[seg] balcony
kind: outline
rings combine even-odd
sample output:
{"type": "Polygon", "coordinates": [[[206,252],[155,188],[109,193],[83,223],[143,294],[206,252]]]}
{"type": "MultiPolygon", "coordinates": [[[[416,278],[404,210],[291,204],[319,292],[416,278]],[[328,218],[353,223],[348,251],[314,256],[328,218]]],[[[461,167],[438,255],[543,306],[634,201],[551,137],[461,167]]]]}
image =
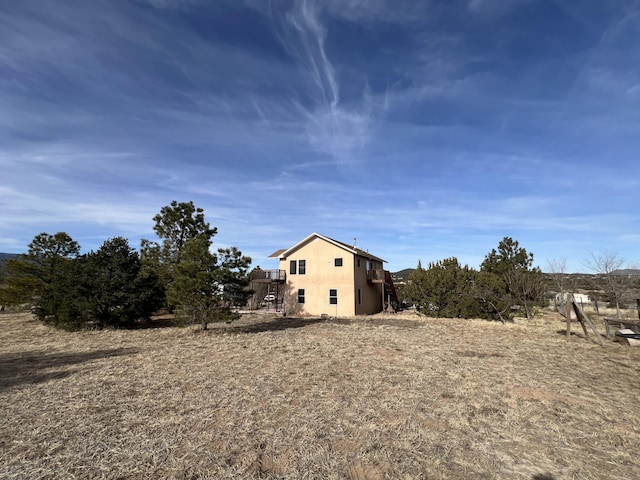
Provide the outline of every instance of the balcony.
{"type": "Polygon", "coordinates": [[[384,283],[385,281],[385,271],[382,269],[369,269],[371,270],[367,270],[367,282],[372,283],[384,283]]]}
{"type": "Polygon", "coordinates": [[[275,269],[273,270],[256,270],[252,272],[251,276],[251,280],[257,282],[271,283],[272,282],[284,283],[286,280],[286,270],[275,269]]]}

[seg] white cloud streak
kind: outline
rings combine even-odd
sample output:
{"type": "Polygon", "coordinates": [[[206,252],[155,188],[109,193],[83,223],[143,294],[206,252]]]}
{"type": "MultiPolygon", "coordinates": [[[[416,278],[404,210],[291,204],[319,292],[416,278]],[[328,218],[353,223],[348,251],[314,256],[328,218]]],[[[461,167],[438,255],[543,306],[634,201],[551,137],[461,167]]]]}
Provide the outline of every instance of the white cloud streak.
{"type": "MultiPolygon", "coordinates": [[[[361,154],[364,148],[369,142],[378,120],[384,112],[385,102],[374,99],[367,89],[363,90],[361,101],[341,102],[339,76],[328,56],[325,46],[327,30],[321,19],[325,13],[323,3],[310,0],[295,3],[293,8],[282,17],[272,14],[273,19],[277,22],[276,32],[280,41],[290,55],[297,61],[297,65],[306,81],[306,88],[301,91],[294,91],[290,100],[295,110],[303,120],[309,144],[318,152],[329,155],[341,166],[352,166],[362,161],[361,154]]],[[[258,105],[255,109],[262,113],[263,108],[258,105]]]]}

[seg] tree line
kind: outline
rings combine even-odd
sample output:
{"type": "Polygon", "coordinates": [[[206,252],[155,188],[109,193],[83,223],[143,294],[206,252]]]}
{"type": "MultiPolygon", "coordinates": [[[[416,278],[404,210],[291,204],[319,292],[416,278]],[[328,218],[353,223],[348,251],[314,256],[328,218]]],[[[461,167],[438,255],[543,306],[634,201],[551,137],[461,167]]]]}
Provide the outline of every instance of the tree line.
{"type": "Polygon", "coordinates": [[[534,256],[510,237],[505,237],[498,246],[485,256],[479,270],[460,264],[457,258],[453,257],[430,263],[425,270],[419,262],[416,270],[409,275],[403,294],[406,300],[416,306],[416,310],[430,315],[453,318],[481,318],[497,320],[505,322],[518,313],[531,319],[535,308],[545,304],[545,286],[541,270],[533,265],[534,256]]]}
{"type": "Polygon", "coordinates": [[[116,327],[126,328],[149,318],[162,307],[175,314],[175,324],[200,324],[204,330],[210,322],[229,321],[237,316],[233,307],[244,304],[251,293],[245,288],[249,285],[248,270],[251,260],[235,247],[219,249],[214,253],[211,248],[217,229],[206,222],[203,209],[197,207],[191,202],[173,202],[153,217],[156,240],[142,239],[139,253],[130,246],[126,238],[116,237],[107,240],[97,250],[81,255],[80,245],[65,232],[37,234],[28,246],[28,253],[6,260],[0,284],[0,304],[29,304],[39,319],[48,324],[67,329],[116,327]]]}
{"type": "MultiPolygon", "coordinates": [[[[8,259],[0,272],[0,305],[28,304],[39,319],[48,324],[68,329],[118,327],[125,328],[149,318],[162,307],[173,313],[174,322],[179,325],[198,324],[205,330],[209,322],[230,321],[238,317],[234,307],[245,305],[250,295],[248,269],[252,260],[235,247],[212,251],[213,239],[218,230],[205,220],[204,210],[189,202],[172,202],[153,217],[156,240],[142,239],[139,252],[130,246],[126,238],[116,237],[106,240],[98,250],[80,255],[80,245],[64,232],[38,234],[29,245],[27,253],[8,259]]],[[[419,261],[417,269],[410,274],[402,295],[403,299],[416,306],[417,310],[430,315],[457,318],[483,318],[505,322],[517,314],[532,318],[535,308],[546,305],[545,293],[549,288],[540,269],[533,266],[534,256],[510,237],[506,237],[484,259],[478,270],[460,264],[456,256],[433,262],[424,269],[419,261]]],[[[599,273],[603,290],[619,312],[621,300],[628,290],[625,278],[616,274],[623,261],[613,254],[597,256],[592,254],[590,268],[599,273]]],[[[551,275],[561,293],[567,291],[565,261],[550,262],[551,275]]]]}

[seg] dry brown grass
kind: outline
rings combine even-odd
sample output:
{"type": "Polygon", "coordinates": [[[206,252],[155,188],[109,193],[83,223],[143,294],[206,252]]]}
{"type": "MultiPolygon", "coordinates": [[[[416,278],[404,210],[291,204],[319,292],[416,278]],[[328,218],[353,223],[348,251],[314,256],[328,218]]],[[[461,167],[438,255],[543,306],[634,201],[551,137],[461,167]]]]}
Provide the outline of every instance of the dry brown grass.
{"type": "Polygon", "coordinates": [[[393,316],[327,321],[245,316],[239,323],[202,333],[177,328],[71,333],[46,328],[26,314],[0,314],[0,401],[0,478],[47,478],[317,478],[361,480],[394,479],[638,479],[640,468],[640,350],[608,342],[604,349],[575,335],[566,341],[561,320],[549,317],[513,324],[393,316]]]}

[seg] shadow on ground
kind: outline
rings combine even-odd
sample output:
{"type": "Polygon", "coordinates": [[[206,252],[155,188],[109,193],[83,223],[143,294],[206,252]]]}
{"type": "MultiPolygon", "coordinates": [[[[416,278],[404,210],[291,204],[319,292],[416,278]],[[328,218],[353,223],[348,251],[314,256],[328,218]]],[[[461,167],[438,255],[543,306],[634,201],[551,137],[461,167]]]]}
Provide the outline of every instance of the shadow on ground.
{"type": "Polygon", "coordinates": [[[403,319],[390,317],[353,319],[343,318],[322,318],[316,317],[310,318],[288,317],[276,316],[278,317],[268,317],[258,320],[253,319],[246,323],[234,323],[227,325],[214,325],[210,327],[210,331],[214,333],[257,333],[301,328],[320,323],[340,325],[350,325],[355,324],[366,327],[391,326],[405,328],[416,328],[422,325],[414,320],[403,319]]]}
{"type": "Polygon", "coordinates": [[[407,328],[417,328],[423,325],[415,320],[398,318],[390,316],[388,317],[381,317],[369,318],[365,317],[356,319],[349,319],[333,318],[329,321],[336,324],[347,325],[355,324],[363,326],[389,326],[407,328]]]}
{"type": "MultiPolygon", "coordinates": [[[[571,337],[576,337],[581,339],[585,339],[584,335],[581,333],[576,332],[578,331],[571,331],[569,332],[571,337]]],[[[556,334],[564,336],[566,336],[566,329],[556,330],[556,334]]]]}
{"type": "Polygon", "coordinates": [[[319,323],[328,321],[321,318],[308,318],[286,317],[275,317],[247,324],[217,325],[211,328],[211,332],[222,333],[256,333],[278,331],[300,328],[319,323]]]}
{"type": "Polygon", "coordinates": [[[0,354],[0,391],[23,384],[36,384],[55,379],[62,379],[80,370],[76,368],[67,368],[72,365],[76,365],[93,360],[138,353],[138,349],[130,348],[120,348],[116,349],[105,349],[86,352],[63,353],[25,352],[0,354]]]}
{"type": "Polygon", "coordinates": [[[176,326],[173,315],[167,315],[165,316],[160,316],[138,321],[124,327],[124,329],[133,330],[141,330],[161,328],[168,328],[176,326]]]}

